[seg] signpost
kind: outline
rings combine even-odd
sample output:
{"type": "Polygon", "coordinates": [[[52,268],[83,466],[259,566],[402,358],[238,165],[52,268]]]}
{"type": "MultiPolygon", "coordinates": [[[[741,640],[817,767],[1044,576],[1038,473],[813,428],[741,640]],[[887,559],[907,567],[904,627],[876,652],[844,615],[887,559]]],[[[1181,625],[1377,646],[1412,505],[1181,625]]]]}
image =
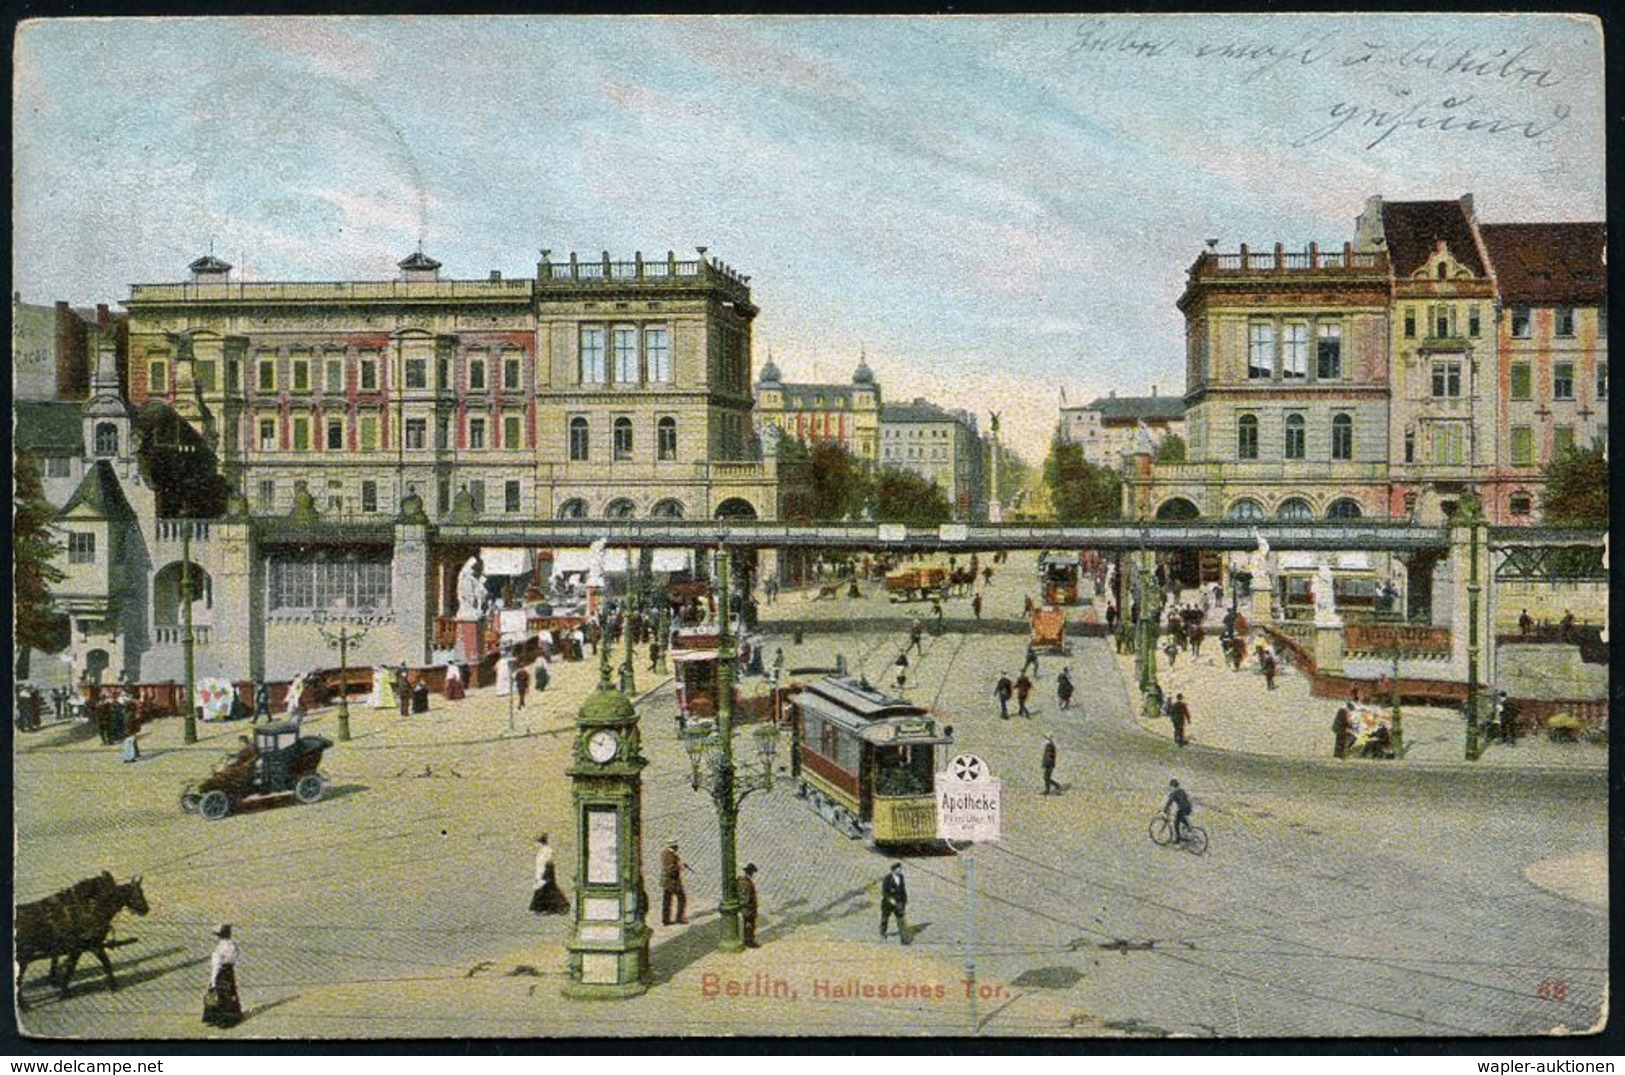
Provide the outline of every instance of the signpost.
{"type": "MultiPolygon", "coordinates": [[[[999,841],[1002,812],[1001,784],[981,758],[971,753],[955,757],[937,781],[938,833],[943,840],[971,843],[999,841]]],[[[972,1035],[979,1033],[975,956],[974,860],[969,846],[959,855],[964,865],[966,900],[966,977],[972,1035]]]]}

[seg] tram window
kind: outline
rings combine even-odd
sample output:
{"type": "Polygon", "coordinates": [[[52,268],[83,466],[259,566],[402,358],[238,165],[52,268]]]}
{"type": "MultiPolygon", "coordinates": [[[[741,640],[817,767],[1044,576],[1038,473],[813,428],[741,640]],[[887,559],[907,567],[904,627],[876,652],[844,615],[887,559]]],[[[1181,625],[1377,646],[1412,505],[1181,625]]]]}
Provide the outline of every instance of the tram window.
{"type": "Polygon", "coordinates": [[[928,748],[899,747],[876,751],[877,766],[875,790],[877,794],[886,796],[930,795],[932,783],[931,763],[932,751],[928,748]]]}

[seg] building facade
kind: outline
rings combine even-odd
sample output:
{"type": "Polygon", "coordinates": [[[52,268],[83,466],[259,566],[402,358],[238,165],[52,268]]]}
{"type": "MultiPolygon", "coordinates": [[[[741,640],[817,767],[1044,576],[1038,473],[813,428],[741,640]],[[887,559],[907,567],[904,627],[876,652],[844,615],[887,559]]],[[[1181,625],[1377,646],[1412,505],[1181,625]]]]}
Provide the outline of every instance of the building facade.
{"type": "Polygon", "coordinates": [[[1272,252],[1202,253],[1191,267],[1179,304],[1187,325],[1186,463],[1152,466],[1148,450],[1134,455],[1125,484],[1126,511],[1131,518],[1267,518],[1355,517],[1386,512],[1388,297],[1387,255],[1317,246],[1289,253],[1278,243],[1272,252]]]}
{"type": "Polygon", "coordinates": [[[1497,283],[1499,315],[1494,326],[1499,356],[1493,390],[1504,433],[1496,439],[1491,472],[1484,481],[1485,510],[1495,522],[1518,525],[1539,517],[1539,481],[1542,470],[1568,448],[1608,444],[1607,306],[1605,253],[1607,228],[1601,223],[1554,223],[1550,224],[1481,224],[1480,231],[1497,283]]]}
{"type": "Polygon", "coordinates": [[[1082,406],[1060,408],[1060,431],[1064,438],[1081,447],[1084,460],[1092,465],[1120,469],[1125,456],[1142,447],[1142,436],[1148,438],[1152,449],[1158,448],[1171,434],[1186,438],[1185,403],[1180,396],[1162,397],[1154,386],[1151,396],[1118,397],[1115,391],[1082,406]]]}
{"type": "Polygon", "coordinates": [[[230,280],[230,266],[210,256],[195,261],[189,284],[135,284],[130,299],[130,397],[135,405],[161,399],[203,431],[217,448],[228,481],[258,513],[285,514],[304,489],[323,518],[391,519],[407,496],[418,496],[432,519],[459,518],[695,518],[724,513],[774,518],[778,498],[772,461],[759,460],[750,433],[750,339],[755,310],[744,278],[707,259],[542,261],[534,279],[449,280],[421,250],[401,262],[397,280],[328,283],[243,283],[230,280]]]}
{"type": "Polygon", "coordinates": [[[837,443],[856,458],[872,466],[880,463],[880,412],[883,404],[881,388],[863,356],[848,384],[783,382],[778,366],[770,359],[764,365],[755,386],[755,411],[758,433],[770,427],[781,435],[811,444],[819,441],[837,443]]]}
{"type": "Polygon", "coordinates": [[[974,416],[962,410],[949,411],[918,397],[908,404],[884,404],[880,414],[880,464],[884,467],[910,471],[935,484],[944,492],[955,520],[963,521],[980,520],[987,516],[986,494],[983,488],[983,447],[974,416]]]}

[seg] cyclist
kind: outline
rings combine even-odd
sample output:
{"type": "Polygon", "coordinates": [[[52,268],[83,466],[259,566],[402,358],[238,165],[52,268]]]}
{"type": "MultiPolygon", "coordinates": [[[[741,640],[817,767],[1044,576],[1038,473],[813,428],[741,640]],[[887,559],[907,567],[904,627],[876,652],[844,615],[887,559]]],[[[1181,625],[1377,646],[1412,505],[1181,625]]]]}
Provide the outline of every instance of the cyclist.
{"type": "Polygon", "coordinates": [[[1187,792],[1181,788],[1178,781],[1174,779],[1169,782],[1170,792],[1162,811],[1166,815],[1171,806],[1176,810],[1173,823],[1174,841],[1181,842],[1185,841],[1188,828],[1188,819],[1192,810],[1192,802],[1187,792]]]}

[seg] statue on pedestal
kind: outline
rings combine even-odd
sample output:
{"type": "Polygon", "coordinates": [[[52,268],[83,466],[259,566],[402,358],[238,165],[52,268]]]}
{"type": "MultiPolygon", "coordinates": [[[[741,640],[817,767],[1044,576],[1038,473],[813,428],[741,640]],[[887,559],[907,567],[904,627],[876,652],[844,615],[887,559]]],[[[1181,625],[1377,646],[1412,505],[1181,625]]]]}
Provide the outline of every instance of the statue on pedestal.
{"type": "Polygon", "coordinates": [[[1341,621],[1336,611],[1333,573],[1330,565],[1322,564],[1318,567],[1314,587],[1315,623],[1319,626],[1338,626],[1341,621]]]}
{"type": "Polygon", "coordinates": [[[485,613],[489,600],[483,580],[483,566],[478,556],[471,556],[459,572],[457,587],[458,606],[456,620],[480,620],[485,613]]]}

